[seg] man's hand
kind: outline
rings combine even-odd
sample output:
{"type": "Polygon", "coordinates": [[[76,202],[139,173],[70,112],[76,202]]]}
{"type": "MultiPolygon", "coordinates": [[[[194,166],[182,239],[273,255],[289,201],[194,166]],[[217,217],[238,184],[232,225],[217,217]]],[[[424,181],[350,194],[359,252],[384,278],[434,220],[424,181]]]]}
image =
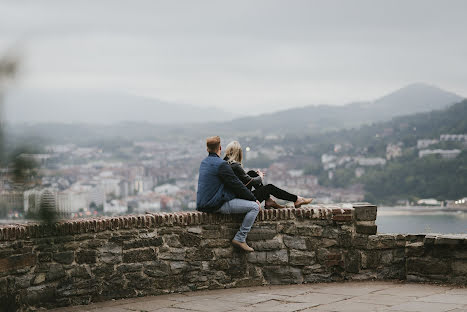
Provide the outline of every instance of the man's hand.
{"type": "Polygon", "coordinates": [[[257,199],[256,202],[258,204],[259,208],[259,210],[263,209],[261,208],[261,204],[257,199]]]}

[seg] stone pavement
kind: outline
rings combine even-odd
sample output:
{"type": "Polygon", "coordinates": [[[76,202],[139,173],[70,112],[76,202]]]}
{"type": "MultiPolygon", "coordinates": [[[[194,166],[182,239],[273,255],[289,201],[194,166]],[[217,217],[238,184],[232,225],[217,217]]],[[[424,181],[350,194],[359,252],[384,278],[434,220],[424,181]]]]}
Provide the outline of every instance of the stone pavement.
{"type": "Polygon", "coordinates": [[[269,312],[306,311],[319,312],[342,311],[354,311],[358,312],[375,311],[446,312],[467,312],[467,288],[421,284],[411,284],[395,282],[366,281],[362,282],[328,283],[254,287],[201,291],[179,294],[175,294],[109,301],[83,306],[78,306],[51,310],[58,312],[90,311],[95,312],[113,312],[148,311],[169,312],[212,311],[218,312],[235,311],[269,312]]]}

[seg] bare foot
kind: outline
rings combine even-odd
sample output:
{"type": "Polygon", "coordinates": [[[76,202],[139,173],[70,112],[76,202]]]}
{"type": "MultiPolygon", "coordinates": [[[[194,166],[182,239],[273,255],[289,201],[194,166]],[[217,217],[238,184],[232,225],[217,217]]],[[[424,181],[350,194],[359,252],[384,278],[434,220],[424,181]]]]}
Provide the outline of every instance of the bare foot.
{"type": "Polygon", "coordinates": [[[265,203],[265,207],[266,209],[275,208],[279,209],[281,208],[285,208],[285,206],[279,204],[272,199],[271,198],[267,198],[269,199],[266,199],[265,203]]]}
{"type": "Polygon", "coordinates": [[[232,244],[236,247],[241,249],[247,252],[253,252],[254,250],[254,249],[247,245],[246,242],[241,242],[234,239],[232,240],[232,244]]]}
{"type": "Polygon", "coordinates": [[[311,203],[313,199],[314,198],[305,198],[298,196],[297,200],[294,204],[295,208],[299,208],[303,205],[306,204],[304,205],[311,203]]]}

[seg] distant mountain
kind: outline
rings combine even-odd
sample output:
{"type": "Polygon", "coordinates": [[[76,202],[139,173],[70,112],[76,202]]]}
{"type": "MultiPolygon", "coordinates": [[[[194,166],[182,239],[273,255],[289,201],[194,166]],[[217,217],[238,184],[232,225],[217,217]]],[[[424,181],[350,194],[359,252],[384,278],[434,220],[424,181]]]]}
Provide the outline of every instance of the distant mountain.
{"type": "Polygon", "coordinates": [[[216,108],[204,108],[183,104],[168,102],[156,99],[121,93],[69,90],[63,91],[13,90],[5,97],[5,114],[7,122],[22,122],[71,123],[84,123],[107,124],[121,122],[147,122],[159,124],[172,124],[195,123],[210,121],[221,121],[230,120],[239,116],[216,108]]]}
{"type": "Polygon", "coordinates": [[[462,101],[462,97],[453,93],[445,91],[437,87],[420,83],[409,85],[371,102],[363,102],[353,103],[342,106],[331,106],[325,105],[296,108],[258,116],[240,118],[224,123],[222,127],[224,132],[236,133],[279,134],[291,133],[302,134],[314,133],[353,127],[380,121],[389,120],[394,117],[445,108],[450,105],[462,101]]]}

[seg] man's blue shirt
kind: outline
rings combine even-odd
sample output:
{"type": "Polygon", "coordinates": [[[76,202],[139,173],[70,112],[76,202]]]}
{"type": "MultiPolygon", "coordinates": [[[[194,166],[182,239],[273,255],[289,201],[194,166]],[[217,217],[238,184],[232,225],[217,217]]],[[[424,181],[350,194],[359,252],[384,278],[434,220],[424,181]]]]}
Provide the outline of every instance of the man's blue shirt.
{"type": "Polygon", "coordinates": [[[243,184],[234,173],[228,163],[220,158],[216,153],[209,153],[208,157],[207,157],[200,163],[197,197],[197,210],[205,212],[213,212],[217,210],[226,202],[235,198],[239,198],[254,201],[256,200],[254,196],[243,184]]]}

